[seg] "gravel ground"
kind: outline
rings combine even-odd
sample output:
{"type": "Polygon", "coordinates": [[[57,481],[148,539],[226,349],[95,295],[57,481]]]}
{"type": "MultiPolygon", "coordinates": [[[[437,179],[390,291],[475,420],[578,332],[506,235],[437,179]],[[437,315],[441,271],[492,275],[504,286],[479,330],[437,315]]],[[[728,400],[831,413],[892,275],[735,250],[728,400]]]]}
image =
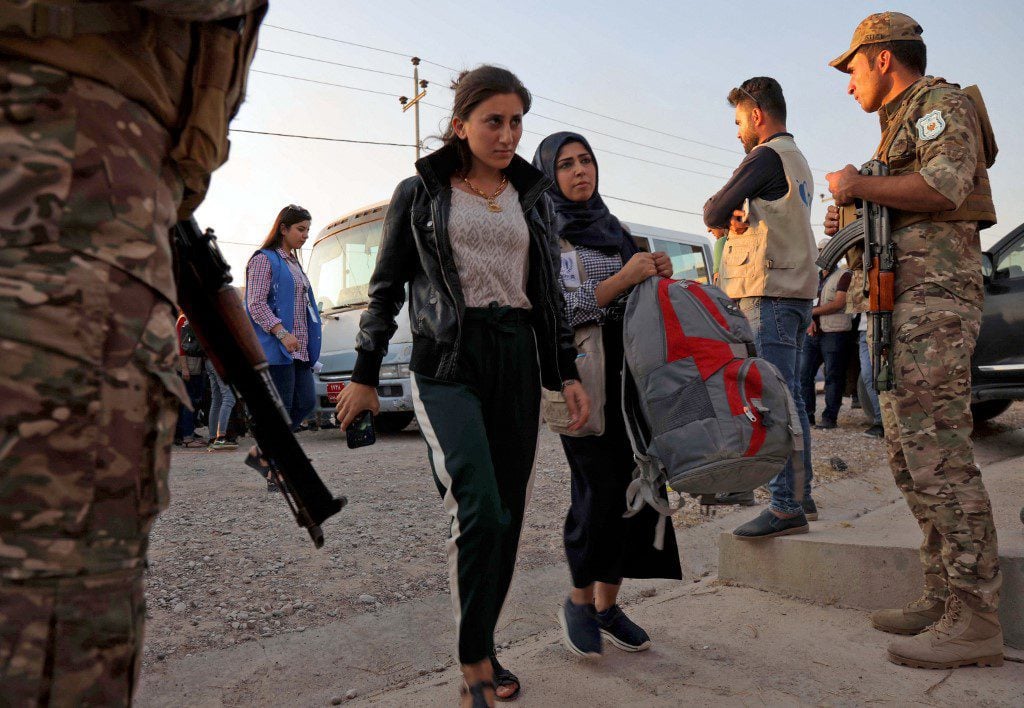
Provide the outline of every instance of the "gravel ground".
{"type": "MultiPolygon", "coordinates": [[[[147,578],[148,620],[144,667],[165,659],[289,632],[299,632],[363,612],[448,592],[445,555],[446,521],[425,459],[425,447],[414,425],[408,431],[382,437],[375,446],[349,451],[337,430],[301,433],[300,440],[330,489],[349,497],[349,506],[323,526],[327,543],[318,552],[294,522],[280,494],[267,495],[264,480],[242,464],[246,440],[237,452],[211,452],[174,449],[171,474],[172,503],[152,531],[147,578]]],[[[569,471],[558,438],[545,430],[541,436],[533,498],[526,519],[518,567],[525,569],[562,562],[561,529],[568,502],[569,471]]],[[[861,412],[843,409],[837,430],[812,432],[816,486],[886,464],[882,442],[862,435],[865,425],[861,412]],[[831,460],[837,457],[847,464],[845,471],[836,470],[831,460]]],[[[993,422],[979,426],[976,436],[987,436],[1024,426],[1024,403],[1018,403],[993,422]]],[[[673,519],[678,528],[694,526],[706,520],[693,500],[673,519]]]]}

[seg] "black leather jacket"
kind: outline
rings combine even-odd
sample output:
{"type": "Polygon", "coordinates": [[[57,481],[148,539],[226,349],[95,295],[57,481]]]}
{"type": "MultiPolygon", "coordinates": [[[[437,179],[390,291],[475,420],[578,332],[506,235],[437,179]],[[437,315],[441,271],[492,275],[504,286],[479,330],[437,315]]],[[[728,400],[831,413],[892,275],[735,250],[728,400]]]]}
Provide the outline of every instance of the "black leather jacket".
{"type": "MultiPolygon", "coordinates": [[[[452,380],[460,353],[463,316],[466,308],[448,233],[452,190],[450,179],[460,165],[455,146],[447,146],[416,162],[417,175],[400,182],[387,208],[375,270],[369,283],[369,303],[360,321],[360,330],[356,342],[357,358],[351,381],[376,387],[382,358],[397,327],[396,317],[406,299],[405,286],[409,282],[410,312],[413,350],[409,369],[435,379],[452,380]]],[[[551,183],[543,174],[517,155],[504,173],[518,192],[530,235],[527,294],[532,306],[531,321],[538,347],[542,386],[551,390],[559,390],[563,381],[578,378],[572,332],[566,321],[558,277],[559,244],[550,227],[550,218],[545,193],[551,183]]]]}

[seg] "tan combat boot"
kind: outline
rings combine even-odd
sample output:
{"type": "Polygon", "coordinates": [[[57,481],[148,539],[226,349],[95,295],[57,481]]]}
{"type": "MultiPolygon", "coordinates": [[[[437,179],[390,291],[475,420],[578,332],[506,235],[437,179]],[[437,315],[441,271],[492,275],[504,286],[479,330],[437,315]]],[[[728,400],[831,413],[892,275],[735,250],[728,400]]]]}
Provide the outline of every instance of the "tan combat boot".
{"type": "Polygon", "coordinates": [[[898,639],[890,643],[888,649],[888,660],[894,663],[917,668],[949,669],[976,664],[980,666],[1003,666],[1003,637],[997,613],[993,612],[983,613],[974,611],[963,603],[955,594],[951,594],[946,604],[946,609],[941,619],[927,630],[917,636],[898,639]]]}
{"type": "Polygon", "coordinates": [[[877,610],[870,615],[870,620],[874,628],[889,633],[905,635],[915,635],[922,632],[941,618],[944,612],[944,602],[940,600],[926,597],[921,597],[902,608],[877,610]]]}

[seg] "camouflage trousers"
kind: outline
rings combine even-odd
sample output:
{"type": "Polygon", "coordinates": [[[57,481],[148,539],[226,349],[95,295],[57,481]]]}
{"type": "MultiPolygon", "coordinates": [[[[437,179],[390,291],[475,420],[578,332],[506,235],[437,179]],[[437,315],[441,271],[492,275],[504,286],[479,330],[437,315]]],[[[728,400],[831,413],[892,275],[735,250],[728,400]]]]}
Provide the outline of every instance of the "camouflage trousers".
{"type": "Polygon", "coordinates": [[[996,611],[1001,582],[996,536],[990,500],[973,457],[970,362],[980,327],[981,311],[977,305],[954,298],[940,288],[923,285],[903,293],[896,301],[893,323],[894,389],[879,395],[889,459],[895,480],[925,535],[920,551],[925,577],[925,596],[942,601],[952,591],[976,611],[996,611]]]}
{"type": "Polygon", "coordinates": [[[167,245],[145,248],[146,239],[167,238],[176,198],[173,184],[162,186],[160,151],[167,151],[167,133],[137,108],[127,121],[123,98],[111,90],[44,67],[0,58],[0,324],[0,682],[3,705],[128,705],[138,676],[144,617],[142,579],[149,532],[158,513],[168,502],[167,472],[179,401],[185,399],[183,385],[172,372],[177,350],[172,303],[153,283],[169,283],[169,272],[156,279],[146,255],[167,245]]]}

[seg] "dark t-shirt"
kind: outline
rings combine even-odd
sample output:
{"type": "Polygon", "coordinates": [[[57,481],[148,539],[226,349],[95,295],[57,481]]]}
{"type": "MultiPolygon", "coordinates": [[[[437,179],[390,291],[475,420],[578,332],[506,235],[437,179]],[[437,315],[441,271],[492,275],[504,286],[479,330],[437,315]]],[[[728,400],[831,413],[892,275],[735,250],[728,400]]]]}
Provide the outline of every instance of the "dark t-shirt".
{"type": "MultiPolygon", "coordinates": [[[[770,202],[786,195],[789,189],[781,158],[773,149],[769,148],[753,149],[739,165],[727,183],[713,196],[704,205],[704,224],[710,228],[728,228],[733,211],[741,208],[745,200],[759,198],[770,202]]],[[[781,135],[791,136],[787,133],[778,133],[767,139],[770,140],[781,135]]]]}

